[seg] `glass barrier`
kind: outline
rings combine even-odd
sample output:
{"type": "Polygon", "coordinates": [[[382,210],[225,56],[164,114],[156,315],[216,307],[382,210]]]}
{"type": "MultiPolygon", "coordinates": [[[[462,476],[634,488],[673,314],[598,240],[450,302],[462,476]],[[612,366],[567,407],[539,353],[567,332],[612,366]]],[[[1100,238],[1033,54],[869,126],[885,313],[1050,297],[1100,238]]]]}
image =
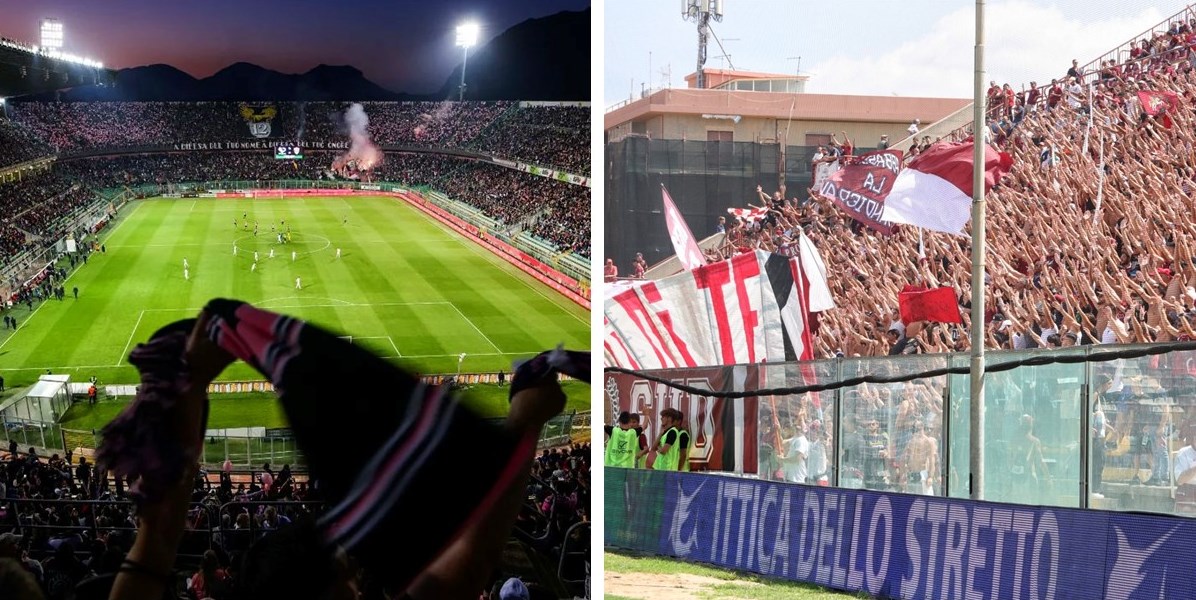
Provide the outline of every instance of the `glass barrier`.
{"type": "MultiPolygon", "coordinates": [[[[984,438],[980,454],[986,472],[982,499],[1020,504],[1196,515],[1196,350],[1174,351],[1142,345],[1115,345],[987,353],[984,404],[984,438]],[[1136,358],[1112,358],[1110,354],[1149,348],[1157,354],[1136,358]],[[1035,363],[993,372],[994,367],[1035,358],[1035,363]]],[[[755,437],[758,471],[744,476],[802,484],[966,498],[970,496],[970,377],[964,373],[895,383],[863,383],[824,392],[760,397],[757,427],[746,435],[755,437]]],[[[890,377],[950,367],[967,370],[971,357],[955,354],[901,356],[763,365],[759,388],[782,388],[871,377],[890,377]]],[[[611,393],[634,389],[628,382],[619,381],[611,393]]]]}

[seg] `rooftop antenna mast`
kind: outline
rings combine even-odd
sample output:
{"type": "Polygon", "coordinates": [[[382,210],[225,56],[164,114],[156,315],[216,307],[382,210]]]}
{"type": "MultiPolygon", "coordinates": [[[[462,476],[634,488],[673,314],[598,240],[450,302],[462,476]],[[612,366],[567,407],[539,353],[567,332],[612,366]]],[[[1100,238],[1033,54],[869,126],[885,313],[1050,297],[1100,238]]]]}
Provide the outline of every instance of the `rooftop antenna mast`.
{"type": "Polygon", "coordinates": [[[709,24],[711,19],[721,23],[723,15],[722,5],[724,0],[683,0],[683,19],[697,23],[698,35],[698,51],[696,77],[696,88],[701,89],[706,89],[706,82],[704,67],[707,57],[707,44],[710,33],[709,24]]]}

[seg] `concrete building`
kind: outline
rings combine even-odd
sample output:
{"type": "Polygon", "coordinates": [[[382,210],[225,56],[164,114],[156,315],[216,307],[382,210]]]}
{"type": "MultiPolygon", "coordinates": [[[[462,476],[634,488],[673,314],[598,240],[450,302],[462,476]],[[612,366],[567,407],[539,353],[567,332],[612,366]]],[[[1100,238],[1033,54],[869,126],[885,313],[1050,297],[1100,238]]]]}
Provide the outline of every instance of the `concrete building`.
{"type": "Polygon", "coordinates": [[[719,216],[726,216],[726,208],[758,203],[757,184],[770,193],[784,183],[789,198],[804,198],[812,180],[811,158],[816,148],[845,133],[860,153],[876,148],[883,134],[889,137],[890,147],[905,150],[909,147],[907,128],[917,118],[923,127],[942,121],[936,129],[944,132],[970,122],[970,99],[857,96],[804,93],[806,76],[706,69],[708,89],[694,89],[695,75],[686,76],[689,88],[659,90],[609,108],[605,116],[605,240],[607,257],[615,259],[622,272],[628,272],[635,252],[642,252],[650,264],[673,254],[661,211],[660,185],[664,183],[698,239],[713,233],[719,216]]]}

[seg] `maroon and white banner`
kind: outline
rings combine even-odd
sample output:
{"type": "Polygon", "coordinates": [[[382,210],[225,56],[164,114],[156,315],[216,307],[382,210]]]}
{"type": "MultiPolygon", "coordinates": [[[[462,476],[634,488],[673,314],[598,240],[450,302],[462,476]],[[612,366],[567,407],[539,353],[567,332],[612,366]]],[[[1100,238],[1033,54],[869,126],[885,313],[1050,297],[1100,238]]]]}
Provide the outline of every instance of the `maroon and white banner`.
{"type": "Polygon", "coordinates": [[[891,223],[881,221],[884,204],[901,169],[903,152],[896,150],[883,150],[860,155],[833,174],[818,189],[820,195],[831,200],[842,210],[856,220],[884,235],[892,235],[891,223]]]}
{"type": "MultiPolygon", "coordinates": [[[[663,433],[660,427],[660,411],[673,407],[684,414],[683,425],[690,434],[690,470],[695,471],[721,471],[750,474],[758,472],[758,431],[759,411],[757,398],[733,399],[720,399],[688,394],[658,383],[622,373],[606,373],[605,390],[614,415],[625,410],[642,415],[641,423],[650,441],[655,442],[663,433]]],[[[760,368],[752,364],[730,367],[714,367],[657,371],[653,375],[698,388],[714,391],[741,391],[759,388],[760,368]]]]}
{"type": "MultiPolygon", "coordinates": [[[[815,269],[803,270],[802,257],[791,258],[758,250],[656,281],[647,281],[623,290],[612,291],[604,303],[604,353],[606,365],[641,370],[790,361],[813,358],[807,313],[833,307],[826,291],[814,294],[814,288],[825,290],[825,278],[815,269]],[[812,308],[811,297],[820,298],[812,308]]],[[[804,257],[812,265],[819,261],[804,257]]]]}

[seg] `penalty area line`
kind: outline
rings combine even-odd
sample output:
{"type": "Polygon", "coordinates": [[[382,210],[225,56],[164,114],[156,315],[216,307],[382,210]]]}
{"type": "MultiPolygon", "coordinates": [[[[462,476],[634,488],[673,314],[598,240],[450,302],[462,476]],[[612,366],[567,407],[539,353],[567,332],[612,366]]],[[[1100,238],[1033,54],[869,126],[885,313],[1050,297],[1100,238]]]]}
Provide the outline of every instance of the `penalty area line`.
{"type": "MultiPolygon", "coordinates": [[[[107,234],[101,241],[102,245],[107,240],[111,239],[114,234],[123,226],[142,205],[139,203],[126,217],[111,230],[107,234]]],[[[26,329],[35,315],[45,306],[49,304],[48,300],[43,300],[41,304],[26,318],[26,329]]],[[[0,343],[0,350],[14,338],[25,329],[18,329],[11,334],[7,339],[0,343]]],[[[66,278],[61,281],[63,285],[82,270],[82,266],[76,266],[76,268],[68,274],[66,278]]],[[[10,370],[19,370],[17,369],[7,369],[10,370]]]]}
{"type": "Polygon", "coordinates": [[[132,331],[127,342],[121,352],[116,363],[112,366],[121,366],[127,351],[137,331],[146,311],[142,310],[132,331]]]}

